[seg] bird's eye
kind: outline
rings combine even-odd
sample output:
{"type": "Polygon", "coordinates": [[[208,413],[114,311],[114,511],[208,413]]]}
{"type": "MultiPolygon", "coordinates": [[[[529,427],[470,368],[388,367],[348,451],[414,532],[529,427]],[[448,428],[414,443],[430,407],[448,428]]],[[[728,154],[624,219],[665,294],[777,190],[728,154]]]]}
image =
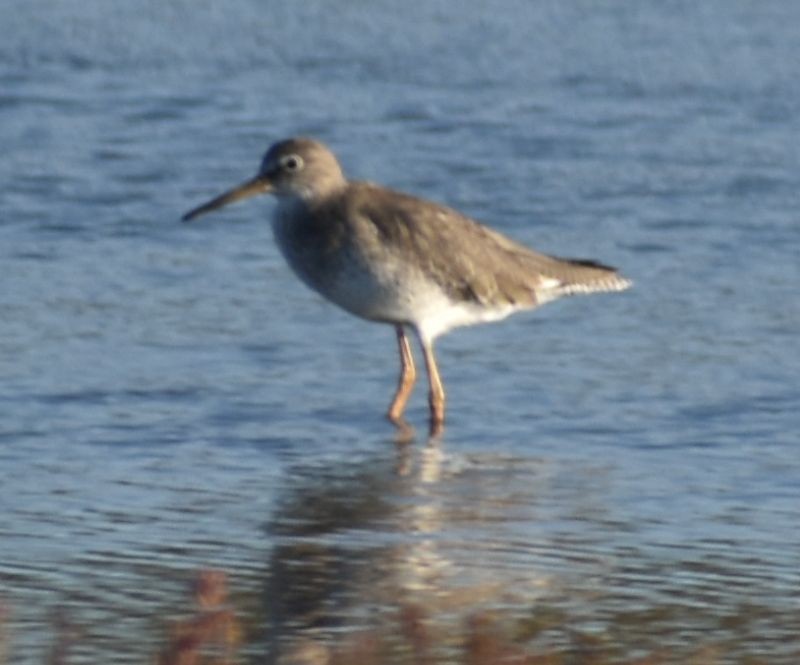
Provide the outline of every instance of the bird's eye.
{"type": "Polygon", "coordinates": [[[297,155],[292,154],[285,157],[280,160],[280,164],[283,169],[290,172],[294,172],[298,171],[302,168],[304,163],[301,157],[297,155]]]}

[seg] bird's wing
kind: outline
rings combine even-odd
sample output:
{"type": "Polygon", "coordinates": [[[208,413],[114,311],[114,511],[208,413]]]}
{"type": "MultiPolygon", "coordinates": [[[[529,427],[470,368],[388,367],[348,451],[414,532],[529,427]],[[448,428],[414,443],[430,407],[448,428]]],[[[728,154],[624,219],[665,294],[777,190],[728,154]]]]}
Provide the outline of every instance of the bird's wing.
{"type": "Polygon", "coordinates": [[[618,276],[615,269],[592,261],[554,257],[536,252],[447,207],[381,187],[364,183],[353,189],[353,217],[369,226],[361,232],[377,233],[381,243],[405,261],[415,265],[452,296],[482,304],[504,304],[528,308],[563,295],[627,288],[629,282],[618,276]]]}

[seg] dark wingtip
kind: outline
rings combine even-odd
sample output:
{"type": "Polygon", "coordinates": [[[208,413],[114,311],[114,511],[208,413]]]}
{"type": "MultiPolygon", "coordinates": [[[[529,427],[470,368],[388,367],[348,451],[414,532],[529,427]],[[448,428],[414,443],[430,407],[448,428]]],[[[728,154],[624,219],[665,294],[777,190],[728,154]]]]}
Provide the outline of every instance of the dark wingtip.
{"type": "Polygon", "coordinates": [[[618,269],[595,260],[589,259],[563,258],[560,260],[563,260],[578,266],[608,271],[610,272],[617,273],[618,269]]]}

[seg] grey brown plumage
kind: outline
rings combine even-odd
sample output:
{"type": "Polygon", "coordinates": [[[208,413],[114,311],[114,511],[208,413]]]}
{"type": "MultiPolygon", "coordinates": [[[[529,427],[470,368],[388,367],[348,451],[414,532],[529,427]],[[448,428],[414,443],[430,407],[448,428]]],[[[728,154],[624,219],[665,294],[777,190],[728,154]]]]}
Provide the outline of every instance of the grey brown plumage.
{"type": "Polygon", "coordinates": [[[613,268],[590,260],[560,258],[538,253],[445,206],[370,183],[347,180],[333,154],[320,142],[304,138],[282,141],[268,150],[257,177],[186,214],[186,220],[248,196],[269,192],[277,196],[279,203],[272,223],[276,241],[295,273],[323,296],[360,317],[393,324],[397,330],[402,362],[401,382],[389,412],[393,421],[400,421],[414,375],[413,364],[403,328],[410,325],[420,338],[429,372],[432,432],[440,429],[444,416],[444,394],[433,354],[433,339],[454,327],[499,319],[519,309],[529,309],[564,295],[626,289],[631,284],[613,268]]]}
{"type": "Polygon", "coordinates": [[[453,298],[470,301],[487,306],[506,304],[522,306],[538,304],[543,296],[553,294],[562,295],[617,290],[629,286],[629,281],[619,277],[615,269],[593,261],[558,258],[533,251],[449,208],[381,187],[365,183],[353,183],[346,198],[353,198],[349,218],[362,218],[374,225],[383,242],[388,246],[395,247],[408,263],[416,263],[453,298]]]}

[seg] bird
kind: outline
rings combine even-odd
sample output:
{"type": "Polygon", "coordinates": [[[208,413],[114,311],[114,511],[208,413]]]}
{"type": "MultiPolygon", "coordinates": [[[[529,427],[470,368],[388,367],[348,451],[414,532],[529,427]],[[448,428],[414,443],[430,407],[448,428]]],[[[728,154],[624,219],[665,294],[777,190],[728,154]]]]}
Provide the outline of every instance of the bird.
{"type": "Polygon", "coordinates": [[[445,418],[445,391],[434,352],[435,339],[457,327],[500,320],[518,311],[530,310],[562,296],[627,289],[632,284],[614,268],[592,260],[564,258],[539,253],[449,207],[370,182],[348,179],[334,153],[324,143],[308,137],[294,137],[276,142],[267,150],[254,177],[186,213],[182,219],[187,222],[227,205],[256,195],[271,194],[278,200],[271,220],[274,240],[293,271],[311,290],[359,318],[394,326],[400,360],[399,380],[386,416],[398,427],[408,426],[403,414],[417,377],[408,332],[413,330],[422,351],[428,377],[429,434],[442,434],[445,418]]]}

